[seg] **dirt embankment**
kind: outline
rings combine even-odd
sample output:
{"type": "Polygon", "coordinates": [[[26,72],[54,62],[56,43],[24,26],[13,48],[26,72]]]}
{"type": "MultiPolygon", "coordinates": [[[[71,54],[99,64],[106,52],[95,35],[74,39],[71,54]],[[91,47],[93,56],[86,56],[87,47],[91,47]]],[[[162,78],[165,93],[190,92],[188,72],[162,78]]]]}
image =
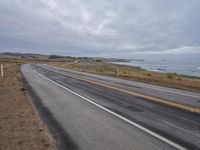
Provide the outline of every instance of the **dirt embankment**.
{"type": "Polygon", "coordinates": [[[42,123],[38,117],[32,106],[31,100],[29,98],[26,93],[26,89],[23,88],[20,80],[19,73],[19,65],[12,63],[4,63],[4,78],[0,77],[0,149],[5,150],[44,150],[48,149],[49,150],[53,150],[57,149],[54,141],[48,131],[48,130],[42,123]]]}

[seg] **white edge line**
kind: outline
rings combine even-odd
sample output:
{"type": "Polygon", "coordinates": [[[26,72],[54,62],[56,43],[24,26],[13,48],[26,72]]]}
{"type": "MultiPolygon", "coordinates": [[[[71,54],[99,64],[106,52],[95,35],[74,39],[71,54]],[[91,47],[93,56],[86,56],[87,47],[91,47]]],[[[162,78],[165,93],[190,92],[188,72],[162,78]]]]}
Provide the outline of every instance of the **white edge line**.
{"type": "MultiPolygon", "coordinates": [[[[146,87],[144,88],[152,89],[156,90],[170,93],[177,94],[190,97],[197,98],[198,98],[199,100],[200,96],[188,94],[180,92],[173,91],[165,89],[161,89],[164,88],[165,88],[167,87],[163,87],[159,86],[162,88],[160,89],[156,87],[152,87],[154,86],[150,84],[142,83],[138,82],[138,83],[143,85],[144,86],[146,87]],[[146,85],[148,86],[145,86],[146,85]]],[[[43,65],[51,67],[53,68],[60,69],[64,71],[70,71],[68,70],[61,68],[49,65],[45,64],[43,65]]],[[[173,90],[177,90],[179,89],[175,89],[173,90]]],[[[184,92],[188,92],[190,91],[186,91],[184,92]]],[[[107,76],[102,76],[105,77],[107,76]]],[[[72,71],[74,71],[73,69],[72,71]]],[[[114,79],[116,79],[115,77],[114,79]]],[[[125,81],[127,81],[126,79],[125,81]]]]}
{"type": "Polygon", "coordinates": [[[178,149],[183,150],[187,150],[187,149],[166,138],[146,128],[126,118],[112,111],[89,99],[71,90],[56,82],[43,75],[36,71],[32,69],[33,71],[34,72],[51,82],[70,92],[79,97],[96,106],[113,115],[116,117],[117,117],[130,124],[147,133],[166,143],[178,149]]]}

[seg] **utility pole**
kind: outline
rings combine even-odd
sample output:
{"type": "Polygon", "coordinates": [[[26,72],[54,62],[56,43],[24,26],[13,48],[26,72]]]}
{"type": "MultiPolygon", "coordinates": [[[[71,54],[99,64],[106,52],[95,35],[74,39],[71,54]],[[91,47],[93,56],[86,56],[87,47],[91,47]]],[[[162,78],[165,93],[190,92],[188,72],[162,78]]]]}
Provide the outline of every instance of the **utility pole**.
{"type": "Polygon", "coordinates": [[[1,77],[3,77],[3,64],[1,64],[1,77]]]}

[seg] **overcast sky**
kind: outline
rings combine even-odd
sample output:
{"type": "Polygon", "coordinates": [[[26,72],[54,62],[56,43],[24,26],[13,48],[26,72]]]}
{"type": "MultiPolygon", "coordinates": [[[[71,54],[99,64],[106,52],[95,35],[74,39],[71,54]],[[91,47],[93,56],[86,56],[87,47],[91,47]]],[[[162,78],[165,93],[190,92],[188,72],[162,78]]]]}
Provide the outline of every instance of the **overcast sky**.
{"type": "Polygon", "coordinates": [[[6,51],[17,52],[36,52],[50,54],[58,54],[84,56],[122,57],[131,57],[138,53],[146,53],[144,54],[155,53],[168,54],[195,53],[200,54],[200,0],[0,0],[0,52],[6,51]]]}

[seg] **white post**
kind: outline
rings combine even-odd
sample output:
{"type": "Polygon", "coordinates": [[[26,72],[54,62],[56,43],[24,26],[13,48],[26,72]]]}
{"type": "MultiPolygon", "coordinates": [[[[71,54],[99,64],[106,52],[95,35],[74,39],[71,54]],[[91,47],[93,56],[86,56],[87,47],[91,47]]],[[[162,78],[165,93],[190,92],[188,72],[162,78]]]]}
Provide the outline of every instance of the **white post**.
{"type": "Polygon", "coordinates": [[[117,68],[117,70],[116,75],[119,76],[119,68],[117,68]]]}
{"type": "Polygon", "coordinates": [[[1,77],[3,77],[3,64],[1,64],[1,77]]]}

